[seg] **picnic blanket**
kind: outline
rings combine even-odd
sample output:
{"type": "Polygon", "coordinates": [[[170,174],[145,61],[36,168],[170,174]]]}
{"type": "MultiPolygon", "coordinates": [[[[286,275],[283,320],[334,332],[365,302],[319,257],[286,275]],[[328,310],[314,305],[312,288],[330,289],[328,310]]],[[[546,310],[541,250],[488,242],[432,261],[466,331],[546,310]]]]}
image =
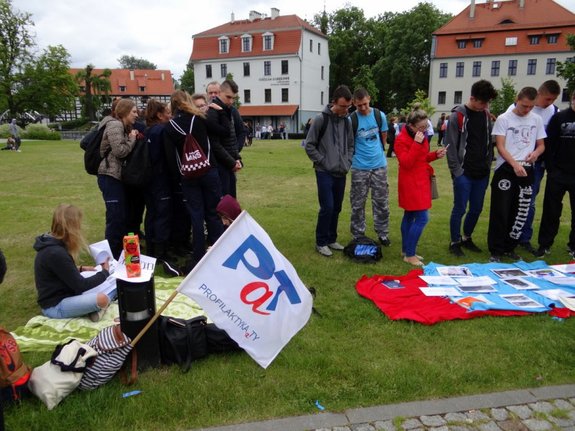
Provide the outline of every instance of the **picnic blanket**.
{"type": "MultiPolygon", "coordinates": [[[[32,318],[23,326],[16,329],[12,333],[17,341],[21,351],[53,351],[56,345],[65,343],[72,339],[86,342],[95,336],[101,329],[114,324],[119,315],[118,303],[114,300],[98,322],[92,322],[88,317],[81,317],[66,319],[52,319],[39,315],[32,318]]],[[[186,319],[205,314],[201,307],[185,295],[177,295],[162,314],[186,319]]],[[[154,282],[155,286],[156,308],[159,309],[182,281],[182,277],[169,278],[155,277],[154,282]]]]}
{"type": "MultiPolygon", "coordinates": [[[[537,300],[543,307],[524,310],[498,298],[496,294],[484,294],[485,297],[490,297],[490,305],[480,302],[474,303],[468,308],[461,306],[456,302],[456,298],[427,296],[422,293],[419,287],[427,287],[427,283],[420,279],[419,275],[438,275],[437,266],[445,266],[431,262],[422,269],[415,269],[402,276],[385,275],[363,276],[356,284],[356,291],[362,296],[373,301],[378,308],[389,318],[393,320],[409,320],[429,325],[443,321],[461,319],[468,319],[486,316],[522,316],[537,312],[548,312],[555,317],[565,318],[575,314],[559,301],[553,301],[538,294],[534,291],[520,291],[520,293],[537,300]],[[386,283],[394,287],[386,287],[386,283]]],[[[522,261],[512,264],[479,264],[473,263],[461,265],[470,269],[474,276],[478,276],[492,273],[491,269],[517,268],[525,270],[546,268],[547,264],[542,261],[527,263],[522,261]]],[[[499,280],[494,287],[503,293],[519,292],[499,280]]],[[[550,282],[528,278],[539,285],[543,289],[558,288],[550,282]]]]}

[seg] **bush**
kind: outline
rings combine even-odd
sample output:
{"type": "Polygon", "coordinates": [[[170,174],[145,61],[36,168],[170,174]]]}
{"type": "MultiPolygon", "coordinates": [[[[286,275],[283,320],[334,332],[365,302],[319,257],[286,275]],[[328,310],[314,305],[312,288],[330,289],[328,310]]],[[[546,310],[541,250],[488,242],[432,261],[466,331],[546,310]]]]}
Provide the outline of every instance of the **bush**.
{"type": "Polygon", "coordinates": [[[78,118],[80,119],[65,121],[60,123],[62,130],[88,129],[92,126],[91,125],[89,121],[87,119],[83,118],[78,118]],[[88,127],[85,126],[88,125],[88,127]]]}
{"type": "MultiPolygon", "coordinates": [[[[5,123],[7,124],[1,124],[0,127],[0,138],[2,139],[6,139],[9,137],[10,137],[9,127],[9,123],[5,123]]],[[[18,126],[17,126],[20,133],[21,134],[22,133],[22,129],[18,126]]]]}
{"type": "Polygon", "coordinates": [[[29,124],[20,137],[27,139],[48,140],[60,140],[61,136],[59,132],[54,131],[50,129],[45,125],[41,124],[29,124]]]}

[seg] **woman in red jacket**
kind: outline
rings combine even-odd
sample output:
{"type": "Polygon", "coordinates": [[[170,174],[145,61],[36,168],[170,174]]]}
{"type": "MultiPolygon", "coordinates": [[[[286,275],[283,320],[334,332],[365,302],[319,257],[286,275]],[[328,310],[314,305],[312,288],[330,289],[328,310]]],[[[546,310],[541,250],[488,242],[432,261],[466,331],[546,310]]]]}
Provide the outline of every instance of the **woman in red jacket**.
{"type": "Polygon", "coordinates": [[[405,210],[401,225],[402,241],[402,253],[404,261],[413,265],[423,266],[422,258],[416,254],[416,247],[423,230],[429,219],[428,210],[431,206],[431,177],[434,171],[429,162],[445,156],[446,148],[441,148],[434,152],[429,153],[429,144],[425,134],[428,124],[428,118],[426,112],[418,109],[411,112],[408,117],[406,126],[396,138],[394,150],[399,163],[398,188],[399,206],[405,210]]]}

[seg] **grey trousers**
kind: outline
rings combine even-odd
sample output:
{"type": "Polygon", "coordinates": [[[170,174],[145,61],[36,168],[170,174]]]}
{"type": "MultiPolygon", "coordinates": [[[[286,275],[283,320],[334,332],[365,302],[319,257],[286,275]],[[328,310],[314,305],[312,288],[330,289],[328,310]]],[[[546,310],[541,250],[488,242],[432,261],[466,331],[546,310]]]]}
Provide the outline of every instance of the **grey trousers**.
{"type": "Polygon", "coordinates": [[[366,226],[365,215],[365,207],[369,191],[371,188],[371,197],[374,225],[374,229],[378,237],[384,237],[389,235],[389,188],[387,178],[387,168],[377,168],[379,169],[367,170],[351,169],[351,188],[350,192],[351,214],[351,219],[350,230],[354,238],[365,235],[366,226]]]}

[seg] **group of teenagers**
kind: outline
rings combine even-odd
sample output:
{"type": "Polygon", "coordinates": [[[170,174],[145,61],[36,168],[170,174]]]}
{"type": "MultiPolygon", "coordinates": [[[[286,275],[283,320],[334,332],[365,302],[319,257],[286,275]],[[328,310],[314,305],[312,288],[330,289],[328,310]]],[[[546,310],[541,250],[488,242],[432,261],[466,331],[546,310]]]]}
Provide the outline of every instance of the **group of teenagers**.
{"type": "MultiPolygon", "coordinates": [[[[407,115],[405,125],[395,136],[393,149],[398,161],[398,202],[404,212],[401,224],[401,253],[404,261],[415,266],[423,266],[423,257],[417,254],[417,245],[427,223],[432,202],[433,161],[446,157],[453,184],[453,206],[451,214],[449,252],[456,256],[464,256],[465,251],[482,252],[471,238],[483,209],[485,195],[491,177],[491,200],[487,241],[491,262],[500,262],[505,259],[517,260],[521,258],[515,251],[518,245],[538,258],[548,254],[559,229],[564,194],[569,192],[572,215],[568,251],[571,257],[575,257],[575,139],[575,91],[571,96],[571,108],[561,111],[553,104],[560,93],[560,85],[554,80],[545,81],[539,88],[523,87],[507,111],[496,118],[489,112],[489,103],[497,97],[497,91],[488,80],[479,80],[472,85],[468,101],[455,107],[444,119],[445,125],[441,130],[442,146],[430,152],[428,132],[430,122],[427,113],[418,105],[407,115]],[[537,248],[532,243],[535,202],[545,170],[548,174],[537,248]]],[[[316,250],[326,258],[345,248],[337,240],[338,219],[342,208],[347,174],[351,170],[351,235],[357,240],[366,235],[365,208],[367,197],[371,190],[374,229],[382,245],[389,246],[389,190],[387,176],[387,162],[384,151],[389,126],[384,113],[370,106],[370,96],[364,88],[359,88],[352,94],[349,88],[343,85],[335,89],[330,104],[313,120],[305,141],[305,148],[315,170],[319,204],[319,210],[315,232],[316,250]]]]}
{"type": "MultiPolygon", "coordinates": [[[[235,128],[237,111],[233,106],[238,89],[237,84],[230,79],[221,83],[213,82],[208,85],[206,94],[191,95],[179,89],[173,93],[169,105],[153,99],[148,101],[144,114],[145,124],[139,125],[139,114],[135,101],[129,98],[114,100],[110,114],[104,117],[97,127],[104,130],[100,146],[100,154],[103,158],[98,169],[97,182],[102,194],[106,210],[105,236],[114,258],[118,259],[123,249],[123,237],[130,232],[139,232],[144,206],[145,253],[158,259],[174,276],[189,272],[205,254],[208,247],[216,242],[226,228],[242,211],[236,197],[236,173],[243,168],[235,128]],[[148,145],[153,171],[151,182],[141,187],[129,186],[121,181],[122,162],[136,145],[148,145]],[[208,158],[210,167],[198,177],[188,178],[181,171],[182,150],[188,133],[192,135],[208,158]],[[181,243],[183,238],[188,244],[184,251],[188,257],[185,267],[181,270],[167,262],[175,256],[169,253],[174,238],[181,243]]],[[[78,265],[79,254],[86,246],[81,227],[82,211],[74,205],[62,204],[54,212],[50,231],[37,237],[33,248],[37,251],[34,267],[38,302],[43,315],[52,318],[65,318],[87,316],[97,322],[113,298],[103,293],[84,293],[105,281],[110,274],[108,260],[97,267],[78,265]],[[81,272],[91,271],[86,278],[81,272]]]]}

